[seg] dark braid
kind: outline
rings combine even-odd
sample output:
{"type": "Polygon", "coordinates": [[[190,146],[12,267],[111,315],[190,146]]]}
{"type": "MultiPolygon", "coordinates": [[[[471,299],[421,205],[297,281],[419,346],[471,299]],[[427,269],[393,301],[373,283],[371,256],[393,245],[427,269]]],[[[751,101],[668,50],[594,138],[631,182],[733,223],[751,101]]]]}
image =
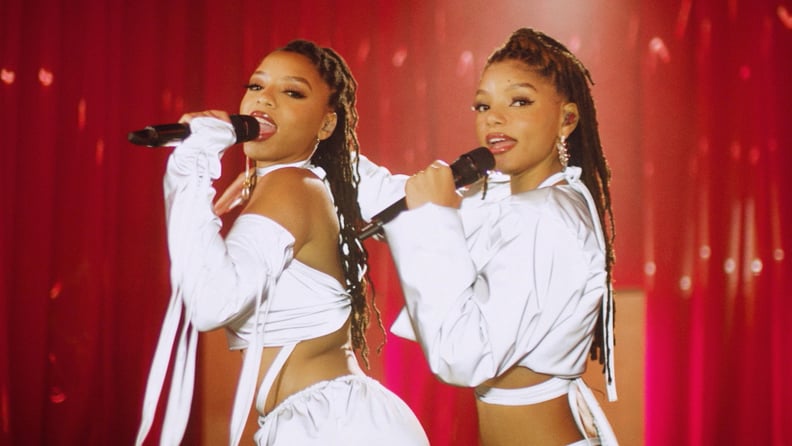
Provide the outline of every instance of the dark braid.
{"type": "MultiPolygon", "coordinates": [[[[569,137],[568,141],[570,158],[568,164],[580,166],[582,170],[582,180],[594,197],[599,219],[605,235],[607,286],[607,305],[613,305],[611,288],[612,282],[612,270],[615,259],[614,252],[615,227],[609,188],[611,174],[601,146],[595,108],[589,85],[593,82],[587,69],[565,46],[543,33],[527,28],[523,28],[514,32],[506,42],[492,53],[487,61],[486,66],[506,60],[519,60],[537,73],[553,82],[557,90],[566,100],[577,104],[579,115],[578,125],[569,137]]],[[[600,364],[605,364],[609,352],[607,342],[603,335],[603,324],[608,323],[600,316],[597,322],[591,352],[592,359],[599,359],[600,364]]]]}
{"type": "MultiPolygon", "coordinates": [[[[293,40],[280,50],[300,54],[310,59],[331,91],[329,103],[337,115],[337,125],[330,137],[320,142],[310,162],[325,170],[335,204],[340,228],[339,247],[347,290],[351,294],[352,308],[351,335],[353,348],[360,351],[364,362],[368,368],[368,347],[365,335],[370,319],[371,309],[366,298],[371,281],[368,272],[368,254],[357,234],[363,220],[358,203],[358,185],[360,180],[358,166],[359,143],[356,134],[358,119],[356,104],[357,83],[343,58],[332,49],[319,47],[312,42],[304,40],[293,40]]],[[[374,303],[372,294],[372,306],[383,335],[385,334],[380,312],[374,303]]]]}

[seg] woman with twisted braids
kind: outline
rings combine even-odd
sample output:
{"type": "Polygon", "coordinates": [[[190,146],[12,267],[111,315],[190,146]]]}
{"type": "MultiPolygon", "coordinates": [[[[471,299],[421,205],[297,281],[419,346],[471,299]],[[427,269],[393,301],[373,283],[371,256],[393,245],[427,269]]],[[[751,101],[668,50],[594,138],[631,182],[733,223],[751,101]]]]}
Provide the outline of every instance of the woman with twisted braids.
{"type": "Polygon", "coordinates": [[[367,254],[356,234],[356,225],[360,220],[354,159],[358,146],[356,135],[356,83],[344,61],[336,52],[299,39],[267,55],[253,73],[240,106],[240,114],[253,116],[260,125],[259,137],[244,144],[244,153],[256,163],[255,183],[249,180],[244,208],[225,239],[220,234],[221,221],[212,209],[213,180],[220,176],[220,156],[235,140],[227,112],[213,111],[186,114],[181,119],[190,125],[191,135],[175,148],[169,160],[164,182],[173,293],[148,382],[137,444],[142,443],[151,426],[177,330],[179,334],[172,373],[172,382],[162,432],[161,444],[179,444],[184,433],[189,413],[194,377],[197,332],[225,328],[231,349],[244,350],[244,359],[232,414],[230,444],[238,444],[253,401],[260,417],[254,440],[258,445],[427,445],[427,438],[417,419],[403,401],[359,369],[355,350],[367,361],[366,332],[370,311],[366,298],[367,254]],[[265,371],[256,392],[260,369],[265,371]]]}
{"type": "MultiPolygon", "coordinates": [[[[475,95],[476,130],[480,144],[489,148],[495,158],[497,171],[510,176],[510,196],[485,200],[473,206],[456,192],[450,167],[439,161],[406,181],[407,210],[384,228],[402,284],[406,310],[394,324],[394,333],[419,341],[432,371],[445,382],[475,388],[481,445],[616,445],[616,439],[598,403],[581,378],[590,355],[604,364],[609,399],[615,400],[612,351],[613,309],[611,286],[614,229],[609,190],[610,175],[600,142],[588,70],[561,44],[541,32],[520,28],[488,58],[475,95]]],[[[362,172],[366,198],[389,189],[394,181],[369,163],[362,172]]]]}

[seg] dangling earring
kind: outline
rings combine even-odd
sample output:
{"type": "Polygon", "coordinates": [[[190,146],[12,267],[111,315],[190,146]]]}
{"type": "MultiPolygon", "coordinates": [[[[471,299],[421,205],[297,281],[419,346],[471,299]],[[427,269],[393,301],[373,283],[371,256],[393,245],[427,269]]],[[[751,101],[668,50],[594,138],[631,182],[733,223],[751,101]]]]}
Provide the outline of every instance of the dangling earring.
{"type": "Polygon", "coordinates": [[[561,135],[558,138],[556,145],[558,152],[559,160],[562,166],[562,170],[566,169],[569,159],[568,145],[566,140],[566,136],[561,135]]]}
{"type": "Polygon", "coordinates": [[[241,193],[241,197],[243,201],[247,201],[250,197],[253,189],[256,183],[256,176],[257,175],[250,173],[256,169],[250,167],[250,160],[246,155],[245,160],[245,176],[242,187],[241,193]]]}
{"type": "Polygon", "coordinates": [[[317,135],[316,140],[316,142],[310,156],[308,157],[307,161],[310,162],[316,153],[316,152],[321,141],[321,140],[317,135]]]}

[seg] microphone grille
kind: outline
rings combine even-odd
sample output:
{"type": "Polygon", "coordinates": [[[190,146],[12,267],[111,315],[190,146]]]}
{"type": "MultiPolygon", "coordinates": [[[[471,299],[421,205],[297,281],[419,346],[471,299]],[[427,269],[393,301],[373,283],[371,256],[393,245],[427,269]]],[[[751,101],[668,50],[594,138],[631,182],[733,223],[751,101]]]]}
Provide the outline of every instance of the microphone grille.
{"type": "Polygon", "coordinates": [[[489,171],[493,169],[495,165],[494,155],[485,147],[480,147],[462,155],[450,166],[454,175],[454,181],[457,188],[472,184],[481,178],[487,175],[489,171]]]}
{"type": "Polygon", "coordinates": [[[236,137],[236,143],[241,143],[255,139],[259,136],[260,128],[258,121],[251,116],[245,115],[231,115],[229,118],[234,129],[236,137]]]}
{"type": "Polygon", "coordinates": [[[472,159],[472,163],[476,166],[478,171],[483,175],[487,173],[495,167],[495,160],[493,154],[485,147],[479,147],[467,153],[466,156],[468,156],[472,159]]]}

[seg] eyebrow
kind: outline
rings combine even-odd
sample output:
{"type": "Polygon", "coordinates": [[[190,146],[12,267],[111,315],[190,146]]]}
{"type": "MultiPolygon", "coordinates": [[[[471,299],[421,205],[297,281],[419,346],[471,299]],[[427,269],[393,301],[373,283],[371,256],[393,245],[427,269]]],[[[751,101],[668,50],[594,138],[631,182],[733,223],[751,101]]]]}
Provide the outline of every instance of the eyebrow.
{"type": "MultiPolygon", "coordinates": [[[[505,91],[509,91],[523,88],[527,88],[536,91],[538,91],[536,87],[532,84],[528,82],[522,82],[524,83],[519,83],[510,85],[505,91]]],[[[478,89],[475,94],[477,95],[481,94],[485,94],[489,93],[485,90],[478,89]]]]}
{"type": "MultiPolygon", "coordinates": [[[[312,92],[312,87],[309,81],[305,78],[298,76],[286,76],[282,78],[287,81],[296,82],[305,85],[312,92]]],[[[260,76],[266,76],[266,73],[262,71],[256,71],[252,74],[260,76]]]]}
{"type": "Polygon", "coordinates": [[[536,91],[537,89],[534,85],[528,82],[522,82],[524,83],[520,83],[514,84],[508,87],[507,90],[511,90],[521,88],[528,88],[536,91]]]}

